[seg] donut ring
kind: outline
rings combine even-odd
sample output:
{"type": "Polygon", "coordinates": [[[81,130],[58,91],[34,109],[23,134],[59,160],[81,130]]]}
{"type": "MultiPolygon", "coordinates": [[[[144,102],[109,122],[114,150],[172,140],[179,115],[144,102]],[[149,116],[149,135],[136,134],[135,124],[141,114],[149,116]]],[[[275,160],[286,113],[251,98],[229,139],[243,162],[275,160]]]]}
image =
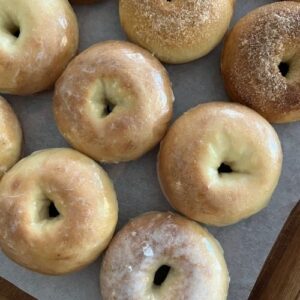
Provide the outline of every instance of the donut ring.
{"type": "Polygon", "coordinates": [[[167,213],[151,212],[138,217],[132,220],[115,236],[106,253],[104,258],[100,275],[101,292],[104,300],[121,300],[125,299],[138,300],[142,299],[171,300],[177,299],[196,300],[226,300],[229,282],[228,272],[222,249],[218,242],[202,227],[196,223],[173,213],[167,213]]]}
{"type": "Polygon", "coordinates": [[[279,123],[295,121],[300,119],[300,6],[298,2],[278,2],[263,6],[251,12],[240,20],[234,27],[226,40],[222,58],[221,67],[226,89],[229,95],[233,101],[242,103],[252,108],[258,112],[271,122],[279,123]]]}
{"type": "Polygon", "coordinates": [[[4,93],[20,95],[32,94],[50,88],[61,74],[69,61],[75,55],[78,44],[78,27],[76,17],[72,9],[67,0],[32,0],[28,1],[20,0],[0,0],[0,9],[1,13],[0,22],[0,93],[4,93]]]}
{"type": "Polygon", "coordinates": [[[36,272],[55,275],[71,272],[79,269],[96,259],[107,245],[112,237],[117,220],[117,200],[112,184],[105,171],[90,159],[76,151],[69,149],[50,149],[37,152],[17,163],[9,172],[4,175],[0,185],[0,247],[5,254],[19,264],[36,272]]]}
{"type": "Polygon", "coordinates": [[[145,50],[128,42],[118,41],[107,41],[93,46],[82,53],[73,60],[56,84],[54,100],[54,112],[58,127],[61,133],[73,147],[99,161],[106,162],[118,162],[136,159],[155,146],[161,139],[165,133],[172,114],[172,109],[174,98],[167,72],[161,64],[145,50]]]}
{"type": "Polygon", "coordinates": [[[174,123],[161,144],[158,162],[158,172],[161,185],[165,195],[174,208],[190,218],[203,223],[219,226],[223,226],[237,222],[254,214],[267,205],[276,186],[281,172],[282,158],[282,152],[280,142],[274,129],[269,123],[254,111],[239,104],[217,102],[199,105],[182,116],[174,123]]]}
{"type": "Polygon", "coordinates": [[[22,141],[22,132],[20,124],[16,115],[11,107],[8,103],[4,98],[0,96],[0,146],[1,144],[0,151],[0,179],[8,169],[16,163],[19,158],[21,153],[22,141]]]}
{"type": "Polygon", "coordinates": [[[188,62],[194,60],[203,56],[210,52],[221,41],[229,26],[233,14],[234,8],[235,0],[188,0],[120,0],[119,5],[119,11],[121,24],[129,39],[135,43],[147,49],[163,62],[176,64],[188,62]]]}

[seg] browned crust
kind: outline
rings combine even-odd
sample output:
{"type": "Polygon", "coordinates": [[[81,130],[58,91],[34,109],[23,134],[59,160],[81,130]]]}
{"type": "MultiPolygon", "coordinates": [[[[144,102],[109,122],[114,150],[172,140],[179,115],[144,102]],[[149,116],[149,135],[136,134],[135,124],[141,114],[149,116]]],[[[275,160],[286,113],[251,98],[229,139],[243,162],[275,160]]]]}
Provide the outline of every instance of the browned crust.
{"type": "Polygon", "coordinates": [[[22,143],[22,131],[20,123],[15,113],[12,108],[9,104],[4,98],[0,96],[0,178],[17,162],[20,157],[21,153],[22,143]]]}
{"type": "Polygon", "coordinates": [[[242,105],[222,102],[215,102],[200,105],[188,111],[173,124],[161,144],[158,160],[158,175],[163,192],[170,203],[175,209],[192,219],[211,225],[222,226],[234,223],[257,212],[266,206],[277,184],[281,172],[282,152],[279,139],[275,131],[269,123],[254,111],[242,105]],[[235,172],[231,174],[218,174],[218,169],[222,162],[230,165],[235,172]]]}
{"type": "Polygon", "coordinates": [[[20,95],[26,95],[36,93],[52,87],[54,83],[61,74],[70,60],[76,53],[78,45],[79,34],[77,20],[73,10],[67,0],[42,1],[38,0],[25,1],[19,0],[6,1],[0,0],[0,9],[3,13],[4,23],[2,26],[17,26],[20,30],[20,34],[18,38],[14,38],[9,32],[7,27],[7,33],[2,35],[3,42],[0,47],[0,92],[4,93],[20,95]]]}
{"type": "Polygon", "coordinates": [[[10,258],[19,264],[36,272],[55,275],[73,272],[82,268],[96,259],[108,244],[113,234],[117,219],[117,201],[113,186],[104,170],[93,161],[79,152],[69,149],[49,149],[34,153],[19,162],[7,173],[3,177],[0,184],[0,243],[2,251],[10,258]],[[49,218],[46,199],[51,199],[60,213],[56,219],[49,218]]]}
{"type": "Polygon", "coordinates": [[[233,101],[242,103],[254,109],[266,118],[271,122],[279,123],[295,121],[300,119],[300,49],[298,46],[300,43],[300,4],[293,2],[287,1],[269,4],[259,8],[251,12],[240,20],[234,27],[226,39],[221,61],[221,69],[226,89],[228,94],[233,101]],[[278,66],[282,61],[288,61],[290,65],[290,72],[286,78],[280,74],[278,66]]]}
{"type": "Polygon", "coordinates": [[[82,53],[72,61],[56,84],[54,99],[54,111],[57,124],[60,131],[72,146],[99,161],[112,162],[126,161],[138,158],[159,142],[164,135],[172,115],[174,97],[168,75],[164,67],[147,51],[131,43],[120,41],[107,41],[93,46],[82,53]],[[112,113],[106,116],[101,115],[99,111],[100,105],[98,101],[103,98],[109,98],[117,104],[112,113]],[[91,100],[95,86],[101,86],[101,91],[96,93],[95,100],[91,100]]]}

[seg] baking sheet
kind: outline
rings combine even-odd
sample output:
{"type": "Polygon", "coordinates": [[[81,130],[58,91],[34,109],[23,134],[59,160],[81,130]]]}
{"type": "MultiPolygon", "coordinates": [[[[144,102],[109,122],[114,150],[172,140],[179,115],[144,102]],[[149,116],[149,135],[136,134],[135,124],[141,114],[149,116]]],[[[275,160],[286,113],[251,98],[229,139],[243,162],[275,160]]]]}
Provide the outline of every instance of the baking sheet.
{"type": "MultiPolygon", "coordinates": [[[[284,155],[283,172],[277,189],[269,206],[257,215],[235,225],[223,228],[208,228],[223,246],[231,277],[229,300],[242,300],[247,298],[264,261],[284,222],[292,208],[300,196],[300,160],[299,156],[300,134],[300,122],[275,126],[283,145],[284,155]]],[[[113,180],[117,191],[119,203],[119,218],[118,229],[122,226],[131,218],[149,210],[169,210],[170,207],[160,191],[156,174],[156,159],[158,147],[137,161],[115,165],[108,165],[104,166],[113,180]]],[[[93,264],[78,273],[58,277],[44,276],[25,270],[9,260],[0,251],[0,275],[11,281],[37,298],[44,300],[67,300],[100,299],[98,279],[100,264],[100,259],[93,264]]],[[[172,82],[176,99],[174,120],[188,109],[200,103],[216,100],[227,100],[219,70],[219,63],[222,44],[206,57],[192,63],[181,65],[167,66],[172,82]]],[[[53,91],[29,97],[6,96],[14,108],[22,123],[25,140],[24,152],[27,156],[33,151],[50,147],[62,147],[67,145],[58,132],[53,118],[51,104],[53,91]]],[[[83,7],[79,6],[75,8],[79,21],[81,34],[80,39],[80,51],[97,42],[109,39],[126,39],[119,25],[117,0],[103,0],[100,4],[83,7]]],[[[247,12],[259,6],[273,2],[265,0],[237,0],[235,16],[232,24],[247,12]]]]}

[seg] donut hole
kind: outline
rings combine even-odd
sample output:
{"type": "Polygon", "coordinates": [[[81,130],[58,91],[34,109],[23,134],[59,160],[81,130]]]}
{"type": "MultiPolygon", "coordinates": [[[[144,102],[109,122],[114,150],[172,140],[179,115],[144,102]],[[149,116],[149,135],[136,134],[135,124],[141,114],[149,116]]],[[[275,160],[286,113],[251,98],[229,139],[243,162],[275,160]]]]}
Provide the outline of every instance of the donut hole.
{"type": "Polygon", "coordinates": [[[289,71],[290,67],[288,63],[286,62],[281,62],[278,66],[279,70],[283,77],[286,77],[289,71]]]}
{"type": "Polygon", "coordinates": [[[231,166],[227,164],[223,162],[222,162],[218,169],[218,173],[220,174],[225,173],[232,173],[233,171],[231,167],[229,167],[231,166]]]}
{"type": "Polygon", "coordinates": [[[21,33],[21,29],[19,25],[16,24],[12,21],[10,21],[10,23],[9,21],[7,25],[6,23],[5,29],[9,34],[10,35],[14,37],[16,39],[18,39],[19,38],[21,33]]]}
{"type": "Polygon", "coordinates": [[[54,203],[55,202],[53,202],[49,200],[48,211],[48,218],[51,219],[58,217],[60,214],[54,203]]]}
{"type": "Polygon", "coordinates": [[[14,37],[19,38],[21,32],[19,27],[15,26],[17,27],[13,28],[14,29],[9,32],[14,36],[14,37]]]}
{"type": "Polygon", "coordinates": [[[112,113],[114,109],[117,106],[108,99],[106,97],[103,101],[103,106],[104,106],[103,110],[103,114],[101,115],[106,116],[107,116],[112,113]]]}
{"type": "Polygon", "coordinates": [[[156,286],[161,286],[166,280],[168,276],[170,271],[171,271],[171,267],[167,265],[163,265],[159,267],[155,273],[153,283],[156,286]]]}

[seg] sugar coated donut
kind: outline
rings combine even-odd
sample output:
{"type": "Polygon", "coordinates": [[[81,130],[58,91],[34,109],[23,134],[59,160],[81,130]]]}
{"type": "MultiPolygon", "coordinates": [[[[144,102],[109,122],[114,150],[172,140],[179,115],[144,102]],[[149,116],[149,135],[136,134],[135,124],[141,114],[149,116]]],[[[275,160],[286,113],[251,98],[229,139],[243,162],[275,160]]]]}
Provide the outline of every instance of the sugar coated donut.
{"type": "Polygon", "coordinates": [[[178,215],[168,212],[164,213],[156,212],[151,212],[138,217],[132,220],[116,235],[105,254],[100,275],[101,292],[104,300],[119,300],[123,299],[138,300],[144,299],[167,300],[181,299],[190,300],[225,300],[227,295],[229,280],[228,272],[222,249],[218,242],[202,227],[196,223],[178,215]]]}
{"type": "Polygon", "coordinates": [[[78,42],[78,27],[76,17],[72,9],[67,0],[32,0],[28,1],[20,0],[0,0],[0,92],[21,95],[32,94],[46,89],[52,86],[55,81],[59,77],[69,61],[76,53],[78,42]]]}
{"type": "Polygon", "coordinates": [[[130,43],[121,41],[108,41],[93,46],[81,54],[72,61],[56,84],[54,100],[54,112],[59,130],[70,144],[75,148],[99,161],[108,162],[126,161],[136,159],[149,150],[160,141],[166,131],[168,123],[172,115],[172,109],[174,98],[167,72],[157,59],[143,49],[130,43]]]}
{"type": "Polygon", "coordinates": [[[278,123],[300,120],[300,4],[295,2],[286,1],[284,2],[277,2],[263,6],[251,12],[240,20],[234,27],[226,40],[222,58],[221,67],[226,88],[233,101],[242,103],[254,109],[270,121],[278,123]]]}
{"type": "Polygon", "coordinates": [[[182,63],[194,60],[203,56],[209,52],[220,42],[228,28],[231,19],[233,14],[235,0],[173,0],[120,0],[119,5],[119,9],[121,24],[129,39],[147,49],[162,61],[169,63],[182,63]]]}
{"type": "Polygon", "coordinates": [[[16,115],[8,103],[4,98],[0,96],[0,145],[1,143],[0,152],[0,179],[6,171],[13,165],[14,165],[19,158],[21,153],[22,141],[22,130],[16,115]]]}
{"type": "Polygon", "coordinates": [[[117,202],[115,193],[111,182],[104,170],[93,161],[75,150],[67,149],[50,149],[37,152],[17,163],[9,172],[4,175],[0,185],[0,246],[3,252],[20,265],[41,273],[56,275],[74,271],[83,267],[97,258],[110,241],[117,221],[117,202]]]}
{"type": "Polygon", "coordinates": [[[266,206],[277,184],[281,172],[282,154],[280,142],[276,133],[272,126],[256,112],[242,105],[222,102],[214,102],[200,105],[190,110],[178,119],[168,132],[161,145],[158,162],[158,174],[163,191],[172,206],[177,210],[190,218],[203,223],[220,226],[231,224],[256,213],[266,206]]]}

